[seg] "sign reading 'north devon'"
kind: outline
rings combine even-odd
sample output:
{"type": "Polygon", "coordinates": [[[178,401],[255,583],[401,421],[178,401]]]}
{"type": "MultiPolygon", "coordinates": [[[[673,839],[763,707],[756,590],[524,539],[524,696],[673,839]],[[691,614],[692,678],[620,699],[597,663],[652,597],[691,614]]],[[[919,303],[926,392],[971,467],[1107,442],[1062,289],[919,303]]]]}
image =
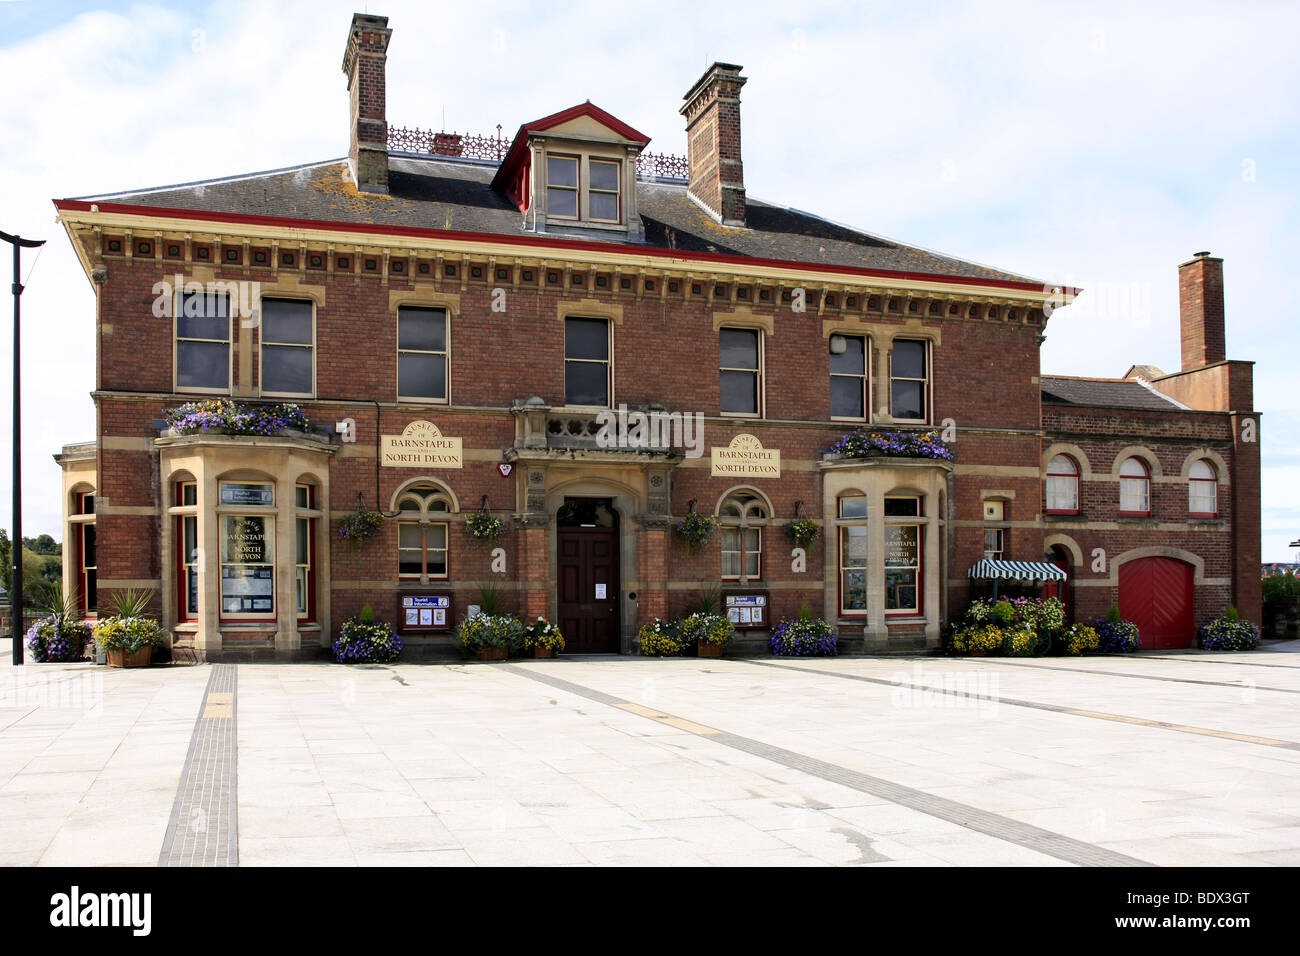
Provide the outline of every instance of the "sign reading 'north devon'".
{"type": "Polygon", "coordinates": [[[410,423],[400,435],[381,435],[381,465],[393,467],[446,468],[463,469],[462,438],[443,437],[437,426],[426,420],[418,420],[410,423]]]}
{"type": "Polygon", "coordinates": [[[712,446],[711,451],[711,476],[750,478],[779,478],[781,470],[780,451],[776,449],[765,449],[757,438],[750,434],[742,433],[735,436],[727,447],[712,446]]]}

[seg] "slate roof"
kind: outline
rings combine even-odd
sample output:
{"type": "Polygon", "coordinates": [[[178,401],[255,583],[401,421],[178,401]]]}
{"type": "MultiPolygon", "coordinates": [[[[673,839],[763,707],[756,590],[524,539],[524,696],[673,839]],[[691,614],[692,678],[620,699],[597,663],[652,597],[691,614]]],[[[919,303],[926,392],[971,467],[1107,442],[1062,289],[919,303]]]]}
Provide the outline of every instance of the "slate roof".
{"type": "Polygon", "coordinates": [[[1185,408],[1181,404],[1156,392],[1137,381],[1128,380],[1056,376],[1041,376],[1042,401],[1047,404],[1140,409],[1168,412],[1185,408]]]}
{"type": "MultiPolygon", "coordinates": [[[[376,224],[517,236],[526,235],[520,211],[502,195],[489,188],[498,164],[440,157],[428,158],[390,154],[389,196],[358,193],[340,160],[164,188],[86,197],[82,200],[242,215],[286,217],[349,224],[376,224]]],[[[854,230],[811,214],[748,198],[746,227],[721,226],[687,196],[684,182],[638,182],[638,204],[648,245],[660,248],[953,277],[1040,284],[1040,280],[979,265],[854,230]]]]}

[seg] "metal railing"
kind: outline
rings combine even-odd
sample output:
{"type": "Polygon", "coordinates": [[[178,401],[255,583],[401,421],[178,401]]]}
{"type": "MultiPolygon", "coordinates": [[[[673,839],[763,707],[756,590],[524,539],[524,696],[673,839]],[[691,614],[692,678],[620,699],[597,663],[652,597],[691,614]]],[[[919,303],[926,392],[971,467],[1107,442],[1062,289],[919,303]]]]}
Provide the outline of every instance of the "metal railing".
{"type": "MultiPolygon", "coordinates": [[[[503,137],[502,126],[498,123],[495,136],[390,126],[388,130],[388,148],[393,151],[457,157],[501,162],[511,146],[511,140],[503,137]]],[[[638,156],[636,166],[637,175],[644,178],[664,178],[689,179],[689,166],[687,157],[673,154],[644,152],[638,156]]]]}

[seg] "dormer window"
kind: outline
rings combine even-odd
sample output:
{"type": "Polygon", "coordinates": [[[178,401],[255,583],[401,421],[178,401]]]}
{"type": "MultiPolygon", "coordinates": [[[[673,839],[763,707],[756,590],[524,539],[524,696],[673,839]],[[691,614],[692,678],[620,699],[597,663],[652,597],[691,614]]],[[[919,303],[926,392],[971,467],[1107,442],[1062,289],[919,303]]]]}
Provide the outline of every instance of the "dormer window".
{"type": "Polygon", "coordinates": [[[588,236],[606,238],[616,234],[632,242],[644,242],[644,230],[638,208],[635,161],[649,143],[649,138],[589,102],[520,126],[492,182],[492,189],[509,199],[523,215],[522,230],[534,232],[554,232],[573,237],[588,236]]]}
{"type": "Polygon", "coordinates": [[[548,154],[546,163],[547,175],[547,214],[549,218],[610,223],[620,223],[620,183],[623,164],[617,160],[596,158],[585,155],[548,154]]]}
{"type": "Polygon", "coordinates": [[[620,163],[591,159],[590,164],[590,178],[589,201],[590,216],[593,220],[617,222],[620,220],[619,209],[619,195],[620,163]]]}
{"type": "Polygon", "coordinates": [[[548,216],[578,219],[579,196],[578,181],[579,157],[549,155],[547,159],[547,202],[548,216]]]}

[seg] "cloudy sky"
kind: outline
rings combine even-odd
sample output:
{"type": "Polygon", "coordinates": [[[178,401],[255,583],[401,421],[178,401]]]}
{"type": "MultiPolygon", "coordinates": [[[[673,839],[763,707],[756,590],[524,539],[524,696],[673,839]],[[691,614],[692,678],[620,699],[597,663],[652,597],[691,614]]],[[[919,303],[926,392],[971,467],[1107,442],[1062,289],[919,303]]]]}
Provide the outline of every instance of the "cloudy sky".
{"type": "MultiPolygon", "coordinates": [[[[900,240],[1088,290],[1075,305],[1053,315],[1042,352],[1043,372],[1118,377],[1134,362],[1179,368],[1176,265],[1200,249],[1225,257],[1228,357],[1255,360],[1256,407],[1262,410],[1264,560],[1294,560],[1287,543],[1300,537],[1300,419],[1293,396],[1300,334],[1288,282],[1299,252],[1300,61],[1294,53],[1300,10],[1295,3],[748,3],[671,2],[631,3],[254,2],[130,4],[0,0],[0,229],[50,241],[39,257],[25,256],[23,367],[25,531],[58,533],[58,471],[50,456],[64,443],[93,438],[93,297],[49,200],[168,184],[340,157],[347,151],[347,95],[340,67],[350,16],[357,9],[390,16],[389,123],[510,135],[521,123],[589,99],[652,137],[651,151],[685,152],[680,96],[714,59],[742,63],[749,80],[742,97],[746,183],[749,193],[900,240]]],[[[11,303],[0,301],[0,432],[10,419],[11,303]]],[[[10,469],[0,467],[0,524],[10,528],[10,469]]],[[[0,250],[0,281],[9,286],[8,246],[0,250]]]]}

